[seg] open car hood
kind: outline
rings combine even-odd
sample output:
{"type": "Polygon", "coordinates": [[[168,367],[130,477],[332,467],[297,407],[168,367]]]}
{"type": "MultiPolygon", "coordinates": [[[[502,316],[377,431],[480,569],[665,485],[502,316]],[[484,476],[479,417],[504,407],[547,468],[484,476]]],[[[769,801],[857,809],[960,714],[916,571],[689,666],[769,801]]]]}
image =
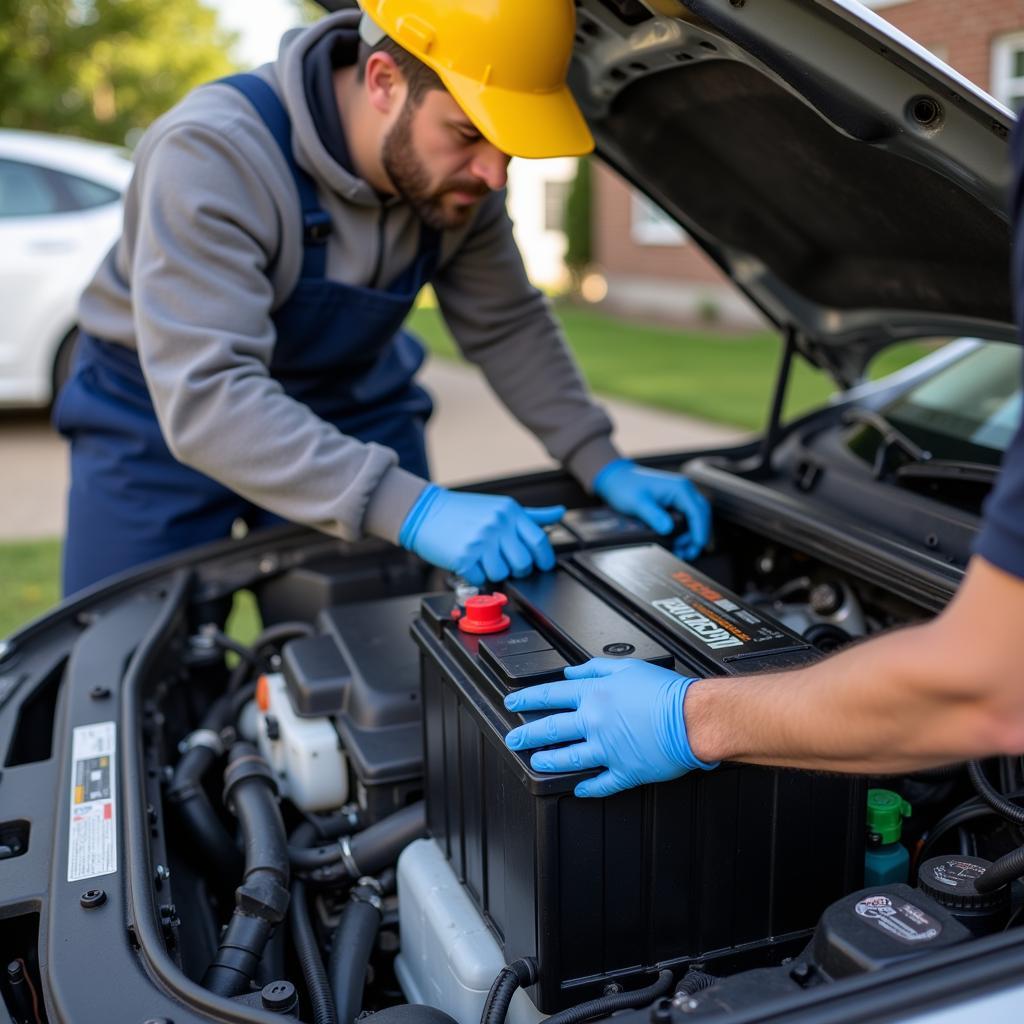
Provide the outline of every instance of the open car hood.
{"type": "Polygon", "coordinates": [[[581,0],[572,85],[596,136],[599,154],[680,223],[772,322],[794,332],[799,351],[846,385],[859,379],[871,355],[892,341],[912,337],[972,335],[1015,341],[1009,275],[1009,137],[1014,114],[854,0],[581,0]]]}

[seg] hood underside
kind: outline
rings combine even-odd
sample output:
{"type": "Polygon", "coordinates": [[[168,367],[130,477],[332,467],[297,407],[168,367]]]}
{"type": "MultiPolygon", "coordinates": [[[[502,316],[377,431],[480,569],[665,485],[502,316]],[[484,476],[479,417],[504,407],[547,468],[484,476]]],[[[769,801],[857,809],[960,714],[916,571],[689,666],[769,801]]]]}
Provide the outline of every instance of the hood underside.
{"type": "Polygon", "coordinates": [[[1007,215],[1010,169],[1007,140],[1014,116],[855,2],[709,0],[582,0],[572,84],[590,120],[602,156],[683,225],[773,322],[796,330],[801,351],[846,384],[858,379],[870,355],[891,341],[911,337],[972,334],[995,339],[1015,339],[1009,277],[1010,236],[1007,215]]]}

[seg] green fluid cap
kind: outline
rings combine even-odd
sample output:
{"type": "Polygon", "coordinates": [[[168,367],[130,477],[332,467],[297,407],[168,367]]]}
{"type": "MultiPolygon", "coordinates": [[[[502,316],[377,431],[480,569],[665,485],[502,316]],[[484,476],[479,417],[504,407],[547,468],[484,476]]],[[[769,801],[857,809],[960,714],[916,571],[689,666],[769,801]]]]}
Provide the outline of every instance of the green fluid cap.
{"type": "Polygon", "coordinates": [[[910,805],[895,792],[884,789],[869,789],[867,795],[867,831],[874,844],[883,845],[896,842],[901,838],[903,819],[911,816],[912,810],[910,805]]]}

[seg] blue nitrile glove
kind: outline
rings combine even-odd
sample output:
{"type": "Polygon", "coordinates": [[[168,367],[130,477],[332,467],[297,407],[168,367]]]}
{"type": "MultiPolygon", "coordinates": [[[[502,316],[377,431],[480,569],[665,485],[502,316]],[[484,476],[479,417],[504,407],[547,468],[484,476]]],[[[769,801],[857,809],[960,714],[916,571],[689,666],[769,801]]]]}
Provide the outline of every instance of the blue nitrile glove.
{"type": "Polygon", "coordinates": [[[430,484],[408,513],[400,531],[399,544],[433,564],[454,572],[474,585],[481,585],[487,580],[498,582],[512,575],[522,578],[537,569],[550,570],[555,566],[555,555],[542,526],[558,522],[565,513],[565,507],[525,508],[511,498],[497,495],[458,493],[430,484]]]}
{"type": "Polygon", "coordinates": [[[675,543],[675,552],[680,558],[693,559],[704,549],[709,539],[711,516],[709,504],[690,480],[679,474],[643,468],[628,459],[620,459],[607,464],[597,475],[593,483],[593,491],[615,510],[639,518],[658,534],[667,535],[673,530],[673,520],[667,509],[674,509],[686,515],[689,528],[675,543]]]}
{"type": "Polygon", "coordinates": [[[700,761],[690,749],[684,717],[684,701],[688,688],[695,680],[640,660],[599,658],[565,670],[566,681],[537,685],[507,695],[504,706],[515,712],[573,709],[568,713],[554,714],[511,730],[506,737],[506,745],[514,751],[574,741],[568,746],[532,754],[530,764],[536,771],[569,772],[604,767],[608,770],[575,786],[576,795],[582,797],[604,797],[634,786],[672,779],[698,768],[707,770],[718,766],[700,761]]]}

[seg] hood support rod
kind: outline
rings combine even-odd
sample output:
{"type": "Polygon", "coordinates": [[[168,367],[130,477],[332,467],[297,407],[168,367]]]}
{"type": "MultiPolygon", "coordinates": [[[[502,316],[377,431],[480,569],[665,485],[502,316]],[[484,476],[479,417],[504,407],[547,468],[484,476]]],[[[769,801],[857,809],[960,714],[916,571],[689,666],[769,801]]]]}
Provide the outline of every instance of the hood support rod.
{"type": "Polygon", "coordinates": [[[767,470],[769,466],[771,455],[780,438],[782,412],[792,365],[793,357],[797,347],[797,330],[792,324],[788,324],[785,329],[784,346],[771,404],[769,419],[764,436],[759,457],[760,469],[767,470]]]}

